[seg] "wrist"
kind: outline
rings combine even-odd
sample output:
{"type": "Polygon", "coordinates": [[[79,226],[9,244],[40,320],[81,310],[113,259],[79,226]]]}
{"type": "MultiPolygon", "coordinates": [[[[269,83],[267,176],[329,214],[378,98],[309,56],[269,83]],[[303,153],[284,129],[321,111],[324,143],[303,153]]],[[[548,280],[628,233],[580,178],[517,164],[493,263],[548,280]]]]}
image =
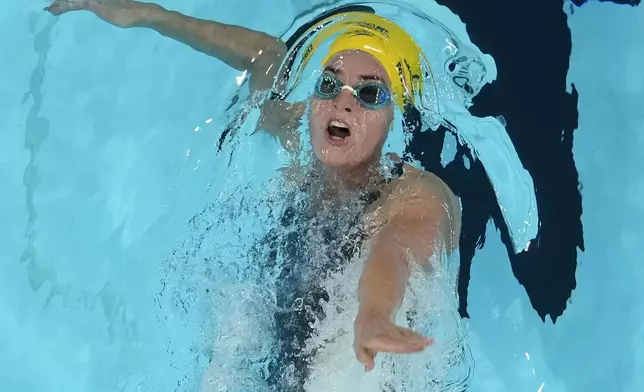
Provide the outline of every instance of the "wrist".
{"type": "Polygon", "coordinates": [[[359,285],[358,292],[359,312],[365,314],[393,320],[403,299],[404,290],[401,286],[402,281],[398,282],[390,276],[377,279],[373,279],[374,275],[365,271],[359,285]]]}

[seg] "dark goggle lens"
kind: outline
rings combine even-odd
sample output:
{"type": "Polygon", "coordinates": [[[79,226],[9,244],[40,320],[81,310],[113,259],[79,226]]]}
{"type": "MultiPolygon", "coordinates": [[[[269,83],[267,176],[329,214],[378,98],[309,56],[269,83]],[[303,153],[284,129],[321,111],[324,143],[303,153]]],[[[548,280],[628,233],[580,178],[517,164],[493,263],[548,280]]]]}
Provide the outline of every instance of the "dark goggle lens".
{"type": "Polygon", "coordinates": [[[366,86],[361,86],[357,92],[359,99],[366,103],[371,105],[380,104],[384,103],[387,99],[387,95],[385,91],[380,86],[376,85],[364,85],[366,86]]]}

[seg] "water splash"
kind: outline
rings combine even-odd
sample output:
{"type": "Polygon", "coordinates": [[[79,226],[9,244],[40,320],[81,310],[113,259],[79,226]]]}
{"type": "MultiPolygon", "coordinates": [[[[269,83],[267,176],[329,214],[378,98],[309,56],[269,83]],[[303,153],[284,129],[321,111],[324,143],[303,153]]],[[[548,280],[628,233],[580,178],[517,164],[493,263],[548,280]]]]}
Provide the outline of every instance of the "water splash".
{"type": "MultiPolygon", "coordinates": [[[[352,325],[357,309],[356,289],[363,259],[356,259],[344,267],[329,273],[321,272],[338,253],[337,243],[324,238],[324,232],[332,229],[340,233],[354,225],[354,218],[365,207],[347,194],[339,215],[336,203],[318,204],[318,219],[301,221],[295,229],[285,227],[282,220],[289,204],[301,206],[297,213],[306,214],[304,206],[311,195],[293,193],[293,188],[285,187],[284,179],[277,178],[263,187],[229,185],[222,187],[218,197],[190,221],[193,236],[185,242],[166,263],[164,287],[159,299],[173,317],[180,318],[192,335],[187,343],[185,333],[178,342],[195,347],[190,383],[201,377],[201,392],[255,391],[260,392],[272,390],[269,381],[279,354],[276,338],[276,313],[290,311],[290,306],[280,307],[277,299],[279,286],[292,275],[280,273],[292,255],[277,252],[275,262],[271,264],[271,253],[277,249],[266,242],[267,238],[289,239],[289,233],[300,233],[298,242],[311,257],[296,262],[308,264],[298,272],[295,281],[307,280],[306,276],[327,276],[322,285],[330,299],[323,304],[324,318],[317,318],[312,309],[306,309],[314,318],[313,333],[301,351],[309,354],[316,352],[311,375],[306,385],[306,392],[326,391],[367,390],[369,385],[400,391],[426,391],[429,385],[432,391],[460,391],[467,385],[473,367],[465,341],[466,329],[457,315],[454,289],[455,268],[438,269],[432,285],[424,275],[413,281],[399,320],[400,325],[409,325],[437,338],[438,343],[431,354],[402,357],[382,355],[376,372],[365,375],[352,350],[352,325]]],[[[296,384],[294,370],[286,366],[280,370],[282,379],[296,384]]],[[[296,298],[291,305],[306,307],[301,298],[296,298]]],[[[179,350],[175,342],[170,347],[179,350]]]]}
{"type": "Polygon", "coordinates": [[[358,260],[341,274],[337,274],[327,281],[326,288],[331,300],[325,305],[325,319],[316,324],[316,332],[309,344],[319,350],[314,361],[314,371],[306,387],[307,392],[369,391],[374,390],[405,392],[429,391],[434,392],[453,392],[466,390],[472,377],[473,361],[466,342],[467,328],[456,311],[456,299],[453,284],[456,275],[443,267],[430,277],[418,269],[413,273],[408,290],[398,315],[397,324],[414,329],[420,333],[434,338],[436,342],[422,353],[403,355],[379,354],[376,360],[376,367],[371,373],[365,373],[362,365],[357,362],[352,346],[353,340],[352,324],[357,312],[356,289],[362,268],[362,261],[358,260]]]}

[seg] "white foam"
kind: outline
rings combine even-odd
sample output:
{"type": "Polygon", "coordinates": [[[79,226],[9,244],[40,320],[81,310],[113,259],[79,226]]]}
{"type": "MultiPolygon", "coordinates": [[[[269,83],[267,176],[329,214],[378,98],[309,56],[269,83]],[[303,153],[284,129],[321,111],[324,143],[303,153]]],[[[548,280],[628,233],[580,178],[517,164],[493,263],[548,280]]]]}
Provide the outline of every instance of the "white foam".
{"type": "Polygon", "coordinates": [[[454,285],[455,274],[448,268],[439,268],[430,277],[419,269],[414,271],[403,303],[397,317],[397,324],[404,327],[411,327],[410,320],[417,331],[435,339],[435,343],[423,352],[404,355],[378,354],[374,371],[366,373],[363,366],[356,360],[353,348],[353,322],[357,312],[357,301],[356,292],[363,263],[359,260],[349,266],[345,271],[330,278],[325,286],[330,298],[330,302],[324,305],[325,319],[315,324],[315,333],[309,342],[309,349],[318,349],[310,378],[306,385],[306,392],[361,391],[387,390],[393,386],[397,392],[412,391],[451,391],[468,383],[472,370],[472,365],[469,350],[465,344],[466,330],[455,310],[457,306],[454,285]],[[409,312],[416,312],[408,318],[409,312]]]}

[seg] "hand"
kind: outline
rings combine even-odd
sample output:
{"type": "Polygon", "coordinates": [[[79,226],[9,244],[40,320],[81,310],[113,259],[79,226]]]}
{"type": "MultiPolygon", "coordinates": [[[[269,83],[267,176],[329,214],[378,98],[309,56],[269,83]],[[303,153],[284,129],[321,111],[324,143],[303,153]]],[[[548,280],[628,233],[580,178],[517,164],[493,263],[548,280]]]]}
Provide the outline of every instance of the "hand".
{"type": "Polygon", "coordinates": [[[365,371],[371,371],[375,365],[375,357],[378,352],[386,352],[402,354],[422,351],[428,346],[433,343],[433,339],[424,337],[409,329],[396,326],[389,318],[376,312],[361,310],[356,318],[354,325],[354,349],[358,360],[365,365],[365,371]]]}
{"type": "Polygon", "coordinates": [[[126,28],[133,27],[141,20],[142,14],[142,9],[141,4],[130,0],[55,0],[52,4],[44,9],[54,15],[58,16],[68,12],[74,11],[85,10],[95,13],[98,17],[109,23],[118,27],[126,28]]]}
{"type": "Polygon", "coordinates": [[[87,7],[88,0],[55,0],[52,4],[44,9],[44,10],[49,12],[56,16],[60,15],[67,12],[86,9],[87,7]]]}

